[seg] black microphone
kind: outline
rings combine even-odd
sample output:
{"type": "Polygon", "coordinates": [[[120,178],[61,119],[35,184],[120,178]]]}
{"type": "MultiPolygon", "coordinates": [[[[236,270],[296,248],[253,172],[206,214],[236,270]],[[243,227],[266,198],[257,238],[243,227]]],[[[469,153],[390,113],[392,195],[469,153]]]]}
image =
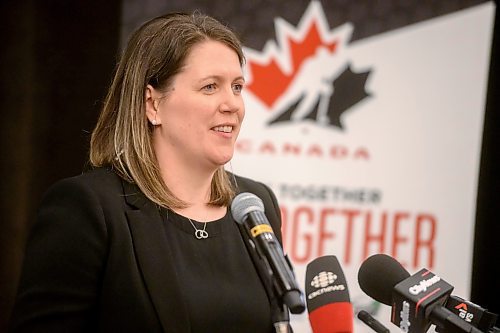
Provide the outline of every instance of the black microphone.
{"type": "Polygon", "coordinates": [[[415,274],[411,276],[400,263],[390,256],[382,254],[377,254],[370,257],[363,262],[358,273],[358,281],[361,288],[367,295],[382,303],[392,307],[391,322],[407,333],[417,333],[426,332],[432,323],[441,331],[447,333],[461,333],[465,332],[478,333],[482,331],[461,319],[444,306],[454,288],[438,276],[426,269],[422,269],[415,274]]]}
{"type": "Polygon", "coordinates": [[[357,317],[364,323],[378,333],[390,333],[390,330],[381,323],[368,312],[364,310],[360,310],[362,311],[359,311],[357,317]]]}
{"type": "Polygon", "coordinates": [[[278,296],[289,309],[291,313],[296,314],[302,313],[305,309],[305,304],[302,292],[297,283],[289,261],[287,259],[279,242],[274,234],[273,230],[264,212],[264,205],[261,199],[252,193],[244,192],[236,196],[231,205],[231,209],[232,215],[236,222],[244,226],[249,236],[249,240],[253,240],[256,250],[267,266],[275,287],[278,296]]]}
{"type": "Polygon", "coordinates": [[[329,256],[323,256],[315,259],[307,265],[306,270],[305,287],[307,307],[309,315],[309,319],[313,333],[353,333],[353,308],[350,299],[346,279],[339,262],[335,256],[331,255],[329,256]]]}
{"type": "Polygon", "coordinates": [[[447,301],[445,305],[447,309],[454,313],[462,319],[468,322],[479,329],[484,332],[498,332],[500,329],[494,326],[497,320],[498,315],[488,311],[488,310],[472,302],[466,300],[458,296],[451,295],[447,301]]]}

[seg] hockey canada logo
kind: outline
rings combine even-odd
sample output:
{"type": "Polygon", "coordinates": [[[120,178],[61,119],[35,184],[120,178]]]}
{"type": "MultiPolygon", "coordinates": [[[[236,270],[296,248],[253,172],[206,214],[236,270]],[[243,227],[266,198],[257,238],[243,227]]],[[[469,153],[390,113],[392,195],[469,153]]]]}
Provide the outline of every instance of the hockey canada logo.
{"type": "Polygon", "coordinates": [[[247,89],[271,115],[266,121],[269,126],[307,121],[311,121],[317,124],[342,129],[341,115],[346,111],[369,96],[364,87],[371,71],[355,72],[348,58],[348,44],[354,27],[347,22],[331,31],[321,5],[318,1],[312,1],[296,28],[281,18],[275,18],[276,41],[268,41],[261,52],[246,48],[244,49],[247,60],[246,74],[247,80],[247,89]]]}

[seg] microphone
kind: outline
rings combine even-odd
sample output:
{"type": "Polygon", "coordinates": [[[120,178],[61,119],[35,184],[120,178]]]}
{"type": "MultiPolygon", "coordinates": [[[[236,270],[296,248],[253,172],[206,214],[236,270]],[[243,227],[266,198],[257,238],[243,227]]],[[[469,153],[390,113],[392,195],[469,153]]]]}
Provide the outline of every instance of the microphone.
{"type": "Polygon", "coordinates": [[[367,295],[382,303],[392,307],[391,322],[407,333],[417,333],[426,332],[432,324],[445,333],[460,333],[464,332],[479,333],[479,329],[461,319],[444,306],[454,288],[438,276],[426,269],[422,269],[415,274],[410,276],[401,264],[391,257],[383,254],[376,254],[366,259],[361,266],[358,275],[358,281],[361,288],[367,295]]]}
{"type": "Polygon", "coordinates": [[[447,301],[445,307],[462,319],[471,324],[479,329],[484,332],[499,332],[500,329],[494,326],[497,320],[498,315],[488,311],[488,310],[476,304],[466,300],[458,296],[451,295],[447,301]]]}
{"type": "Polygon", "coordinates": [[[336,257],[332,256],[323,256],[315,259],[307,265],[306,270],[305,287],[307,307],[309,315],[309,319],[313,333],[353,333],[353,308],[350,299],[346,279],[339,263],[336,257]]]}
{"type": "Polygon", "coordinates": [[[264,212],[264,205],[261,199],[252,193],[244,192],[237,195],[233,200],[231,207],[232,215],[236,222],[243,226],[261,258],[265,262],[273,282],[278,296],[289,309],[291,313],[296,314],[302,313],[305,309],[305,305],[302,293],[297,283],[289,261],[284,254],[282,247],[274,234],[273,230],[264,212]]]}
{"type": "Polygon", "coordinates": [[[364,323],[378,333],[390,333],[390,330],[381,323],[368,312],[364,310],[360,310],[362,311],[359,311],[357,317],[364,323]]]}

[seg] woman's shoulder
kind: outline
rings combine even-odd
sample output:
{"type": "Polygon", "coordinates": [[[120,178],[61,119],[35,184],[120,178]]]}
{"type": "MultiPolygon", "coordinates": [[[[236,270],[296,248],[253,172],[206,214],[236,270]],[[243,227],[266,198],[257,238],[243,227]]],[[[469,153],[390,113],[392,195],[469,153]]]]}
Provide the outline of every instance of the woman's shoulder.
{"type": "Polygon", "coordinates": [[[262,182],[258,180],[238,175],[229,173],[230,178],[234,185],[237,193],[247,192],[251,192],[257,194],[264,192],[269,192],[270,188],[262,182]]]}
{"type": "Polygon", "coordinates": [[[239,192],[243,192],[247,191],[251,189],[256,189],[269,187],[260,181],[239,175],[230,173],[228,172],[231,178],[239,192]]]}
{"type": "Polygon", "coordinates": [[[103,168],[96,168],[90,169],[78,175],[61,179],[56,182],[48,188],[46,195],[53,193],[59,193],[59,195],[66,193],[92,193],[95,195],[99,196],[111,193],[123,193],[121,178],[110,168],[101,167],[103,168]]]}
{"type": "Polygon", "coordinates": [[[271,188],[268,185],[261,181],[229,173],[230,177],[233,181],[237,190],[237,193],[248,192],[252,193],[256,195],[263,200],[265,204],[271,204],[276,207],[277,205],[277,200],[275,195],[271,188]]]}
{"type": "Polygon", "coordinates": [[[121,179],[111,168],[103,167],[99,167],[97,168],[93,168],[86,170],[80,174],[70,177],[64,178],[56,182],[55,184],[63,183],[84,184],[88,186],[92,186],[97,184],[102,185],[117,184],[121,183],[121,179]]]}

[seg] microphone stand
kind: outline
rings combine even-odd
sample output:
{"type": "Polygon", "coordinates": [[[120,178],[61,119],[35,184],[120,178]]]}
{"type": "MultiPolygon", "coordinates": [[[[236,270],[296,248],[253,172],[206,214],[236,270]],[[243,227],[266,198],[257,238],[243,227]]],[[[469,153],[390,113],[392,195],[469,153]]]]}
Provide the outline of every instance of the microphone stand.
{"type": "Polygon", "coordinates": [[[434,320],[433,321],[436,326],[436,331],[444,333],[484,333],[482,331],[460,318],[449,310],[443,307],[436,306],[432,311],[431,315],[434,320]]]}
{"type": "MultiPolygon", "coordinates": [[[[292,329],[290,324],[289,323],[289,310],[287,306],[281,303],[281,307],[277,306],[276,305],[273,309],[273,324],[276,333],[293,333],[293,329],[292,329]]],[[[279,304],[274,304],[277,305],[279,304]]]]}
{"type": "Polygon", "coordinates": [[[259,276],[263,284],[269,299],[271,307],[271,314],[273,325],[276,333],[293,333],[293,329],[289,323],[289,308],[284,303],[277,291],[274,284],[276,283],[269,273],[269,264],[259,255],[255,245],[250,236],[242,225],[238,223],[239,228],[245,244],[259,276]]]}
{"type": "MultiPolygon", "coordinates": [[[[266,277],[270,284],[266,289],[274,296],[271,297],[272,317],[273,324],[276,333],[293,333],[293,330],[289,322],[290,320],[289,312],[296,313],[303,312],[304,308],[301,292],[294,290],[290,290],[280,293],[277,280],[275,276],[271,274],[267,274],[266,277]]],[[[267,269],[259,270],[259,274],[270,271],[269,265],[265,259],[262,262],[267,269]]],[[[287,256],[285,255],[288,264],[292,270],[291,264],[287,256]]]]}

